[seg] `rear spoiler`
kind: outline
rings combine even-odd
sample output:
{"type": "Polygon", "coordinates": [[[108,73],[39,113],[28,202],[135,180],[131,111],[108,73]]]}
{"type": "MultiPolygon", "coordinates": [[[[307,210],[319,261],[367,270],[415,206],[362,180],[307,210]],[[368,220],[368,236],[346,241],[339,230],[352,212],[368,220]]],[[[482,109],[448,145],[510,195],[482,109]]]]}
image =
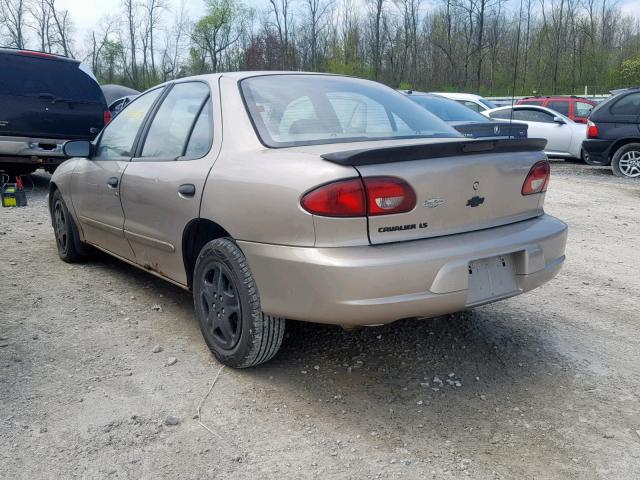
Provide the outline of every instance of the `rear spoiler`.
{"type": "Polygon", "coordinates": [[[491,153],[501,153],[531,151],[543,151],[547,143],[546,139],[529,138],[525,139],[462,140],[437,143],[395,146],[379,148],[354,150],[322,154],[322,158],[330,162],[347,166],[358,166],[447,157],[491,153]]]}

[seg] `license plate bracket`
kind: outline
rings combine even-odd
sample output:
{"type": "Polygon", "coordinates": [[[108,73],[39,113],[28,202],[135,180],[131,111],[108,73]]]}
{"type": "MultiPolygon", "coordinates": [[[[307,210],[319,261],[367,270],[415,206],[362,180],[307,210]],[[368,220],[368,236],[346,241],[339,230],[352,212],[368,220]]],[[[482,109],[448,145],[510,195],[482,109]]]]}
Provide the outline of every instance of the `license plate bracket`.
{"type": "Polygon", "coordinates": [[[495,299],[507,297],[519,293],[515,275],[515,267],[513,254],[503,255],[476,260],[469,263],[468,270],[468,288],[467,305],[470,306],[489,302],[495,299]]]}

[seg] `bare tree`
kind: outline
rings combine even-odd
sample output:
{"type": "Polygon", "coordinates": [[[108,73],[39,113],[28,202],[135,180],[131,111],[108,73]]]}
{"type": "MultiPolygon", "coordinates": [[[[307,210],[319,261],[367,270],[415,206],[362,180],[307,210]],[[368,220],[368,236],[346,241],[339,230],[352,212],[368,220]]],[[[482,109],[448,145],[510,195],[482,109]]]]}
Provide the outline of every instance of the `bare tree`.
{"type": "Polygon", "coordinates": [[[25,33],[27,9],[27,5],[25,0],[0,0],[0,22],[9,36],[9,45],[20,49],[25,48],[26,44],[25,33]]]}

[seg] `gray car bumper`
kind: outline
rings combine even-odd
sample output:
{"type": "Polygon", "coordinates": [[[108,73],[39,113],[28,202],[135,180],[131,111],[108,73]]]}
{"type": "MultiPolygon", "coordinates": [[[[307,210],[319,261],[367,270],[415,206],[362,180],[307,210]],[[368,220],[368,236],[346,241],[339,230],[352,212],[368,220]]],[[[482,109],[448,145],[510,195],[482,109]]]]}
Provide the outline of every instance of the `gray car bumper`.
{"type": "Polygon", "coordinates": [[[525,292],[543,284],[555,276],[563,265],[568,226],[552,216],[544,215],[533,219],[495,228],[455,235],[377,246],[322,248],[293,247],[238,241],[246,256],[257,283],[263,310],[267,313],[293,319],[352,326],[388,323],[402,318],[435,316],[458,311],[470,306],[491,302],[525,292]],[[469,292],[469,265],[472,261],[506,255],[512,264],[515,289],[478,300],[469,292]]]}

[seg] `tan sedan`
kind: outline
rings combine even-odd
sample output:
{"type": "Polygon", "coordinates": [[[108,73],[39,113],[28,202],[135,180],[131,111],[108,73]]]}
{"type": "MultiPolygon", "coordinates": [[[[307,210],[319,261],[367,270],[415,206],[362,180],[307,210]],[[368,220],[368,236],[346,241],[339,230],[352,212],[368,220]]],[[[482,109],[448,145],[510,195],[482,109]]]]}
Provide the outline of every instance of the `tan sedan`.
{"type": "Polygon", "coordinates": [[[566,224],[544,213],[543,204],[550,172],[542,140],[469,140],[396,91],[373,82],[341,76],[269,72],[246,72],[185,78],[153,88],[132,101],[93,142],[68,142],[64,149],[71,158],[56,170],[51,182],[50,209],[60,257],[67,262],[80,260],[91,245],[193,292],[195,311],[205,340],[219,361],[235,367],[250,367],[271,359],[281,345],[287,318],[352,327],[388,323],[402,318],[435,316],[510,297],[532,289],[551,279],[562,268],[567,231],[566,224]]]}

